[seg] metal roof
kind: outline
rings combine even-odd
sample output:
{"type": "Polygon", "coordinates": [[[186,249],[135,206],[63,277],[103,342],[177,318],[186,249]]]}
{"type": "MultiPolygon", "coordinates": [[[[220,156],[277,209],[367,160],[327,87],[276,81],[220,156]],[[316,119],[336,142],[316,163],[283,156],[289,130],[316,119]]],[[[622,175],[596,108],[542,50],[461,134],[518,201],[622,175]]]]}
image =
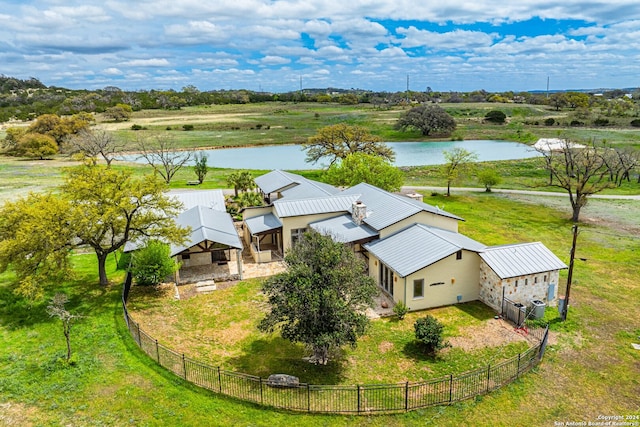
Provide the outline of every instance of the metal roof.
{"type": "Polygon", "coordinates": [[[244,221],[252,235],[256,235],[282,227],[282,223],[271,213],[266,214],[246,219],[244,221]]]}
{"type": "Polygon", "coordinates": [[[458,233],[420,224],[414,224],[384,239],[364,245],[365,248],[382,262],[397,273],[401,277],[405,277],[463,249],[475,252],[482,250],[485,246],[476,241],[458,233]]]}
{"type": "Polygon", "coordinates": [[[489,247],[479,254],[486,264],[502,279],[563,269],[568,267],[545,246],[539,242],[530,243],[506,245],[489,247]]]}
{"type": "Polygon", "coordinates": [[[226,211],[225,200],[222,190],[184,190],[178,191],[172,190],[167,193],[168,196],[178,200],[184,205],[183,211],[188,210],[196,206],[204,206],[219,211],[226,211]]]}
{"type": "Polygon", "coordinates": [[[182,245],[171,245],[171,257],[206,240],[222,244],[239,249],[243,249],[243,246],[230,215],[226,212],[222,212],[201,206],[196,206],[178,215],[176,219],[176,223],[181,226],[191,228],[191,233],[187,241],[182,245]]]}
{"type": "Polygon", "coordinates": [[[332,237],[334,241],[345,243],[350,243],[362,241],[367,241],[378,237],[378,233],[374,230],[364,224],[358,226],[353,221],[351,215],[347,214],[311,223],[310,227],[322,234],[328,235],[332,237]]]}
{"type": "Polygon", "coordinates": [[[281,192],[283,197],[290,198],[300,198],[321,197],[339,193],[339,190],[331,185],[310,180],[302,176],[281,170],[275,170],[254,179],[256,183],[263,193],[268,194],[275,192],[281,192]]]}
{"type": "Polygon", "coordinates": [[[381,230],[420,212],[424,211],[458,220],[463,220],[462,218],[440,209],[419,201],[414,200],[404,196],[393,194],[366,183],[362,183],[343,191],[342,194],[360,194],[360,200],[367,206],[367,215],[363,222],[377,230],[381,230]]]}
{"type": "Polygon", "coordinates": [[[276,200],[273,205],[279,218],[337,212],[348,212],[353,204],[359,197],[358,193],[349,195],[340,195],[302,199],[293,199],[295,200],[284,199],[276,200]]]}

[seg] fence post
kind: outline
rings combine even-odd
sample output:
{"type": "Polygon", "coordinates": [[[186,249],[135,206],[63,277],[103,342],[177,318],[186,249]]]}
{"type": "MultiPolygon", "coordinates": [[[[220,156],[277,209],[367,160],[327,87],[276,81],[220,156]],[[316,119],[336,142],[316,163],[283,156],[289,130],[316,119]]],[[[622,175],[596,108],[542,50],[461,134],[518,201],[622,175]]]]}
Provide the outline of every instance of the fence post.
{"type": "Polygon", "coordinates": [[[453,376],[454,375],[450,374],[450,388],[449,399],[449,403],[453,402],[452,401],[452,396],[453,380],[453,376]]]}
{"type": "Polygon", "coordinates": [[[185,354],[183,352],[182,356],[183,372],[183,376],[186,381],[187,378],[187,374],[185,358],[185,354]]]}
{"type": "Polygon", "coordinates": [[[260,391],[260,404],[262,405],[264,404],[263,395],[263,386],[262,377],[259,377],[260,391]]]}
{"type": "Polygon", "coordinates": [[[519,378],[520,362],[521,357],[521,353],[519,353],[518,356],[518,361],[516,375],[516,379],[519,378]]]}
{"type": "Polygon", "coordinates": [[[409,405],[408,401],[409,395],[409,384],[408,380],[405,384],[405,411],[408,411],[409,405]]]}
{"type": "Polygon", "coordinates": [[[360,389],[360,385],[357,385],[357,412],[360,413],[361,403],[360,389]]]}
{"type": "Polygon", "coordinates": [[[218,373],[219,387],[219,392],[222,393],[222,388],[221,377],[220,366],[218,366],[217,369],[218,373]]]}
{"type": "Polygon", "coordinates": [[[137,342],[140,347],[141,347],[140,329],[139,323],[136,322],[137,332],[137,342]]]}
{"type": "Polygon", "coordinates": [[[156,346],[156,353],[157,359],[157,363],[160,364],[159,347],[158,341],[156,338],[155,342],[156,346]]]}
{"type": "Polygon", "coordinates": [[[310,386],[308,382],[307,385],[307,408],[308,412],[312,412],[310,410],[310,386]]]}
{"type": "Polygon", "coordinates": [[[488,393],[490,389],[490,368],[491,368],[490,364],[488,364],[487,371],[487,383],[486,392],[488,393]]]}

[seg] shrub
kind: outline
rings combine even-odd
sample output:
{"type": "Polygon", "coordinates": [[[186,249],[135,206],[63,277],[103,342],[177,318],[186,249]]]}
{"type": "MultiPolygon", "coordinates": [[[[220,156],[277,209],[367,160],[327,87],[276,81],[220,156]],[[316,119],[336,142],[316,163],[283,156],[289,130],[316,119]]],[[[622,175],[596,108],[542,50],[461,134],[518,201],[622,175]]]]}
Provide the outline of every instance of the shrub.
{"type": "Polygon", "coordinates": [[[605,118],[598,118],[593,121],[595,126],[605,126],[609,125],[609,120],[605,118]]]}
{"type": "Polygon", "coordinates": [[[404,302],[400,301],[393,307],[393,311],[399,320],[403,320],[406,314],[408,313],[409,309],[404,302]]]}
{"type": "Polygon", "coordinates": [[[584,123],[580,121],[576,120],[572,120],[570,123],[570,126],[580,126],[584,125],[584,123]]]}
{"type": "Polygon", "coordinates": [[[142,130],[143,128],[143,126],[137,124],[133,124],[131,127],[131,130],[135,131],[142,130]]]}
{"type": "Polygon", "coordinates": [[[414,325],[415,335],[416,339],[422,344],[428,353],[434,353],[443,348],[449,345],[443,341],[442,334],[444,326],[434,317],[428,314],[427,316],[417,319],[414,325]]]}
{"type": "Polygon", "coordinates": [[[158,241],[153,240],[148,242],[144,248],[138,250],[133,254],[131,264],[130,271],[138,284],[143,286],[156,285],[178,269],[178,265],[171,259],[169,245],[158,241]]]}
{"type": "Polygon", "coordinates": [[[546,120],[545,118],[544,124],[547,126],[553,126],[555,123],[555,119],[553,118],[547,118],[546,120]]]}
{"type": "Polygon", "coordinates": [[[493,110],[488,112],[485,116],[485,120],[492,123],[501,124],[505,123],[506,119],[506,115],[504,112],[497,110],[493,110]]]}
{"type": "Polygon", "coordinates": [[[190,124],[186,124],[182,126],[184,131],[190,131],[194,130],[194,125],[190,124]]]}
{"type": "Polygon", "coordinates": [[[640,127],[640,119],[635,119],[630,122],[630,124],[631,126],[636,127],[640,127]]]}

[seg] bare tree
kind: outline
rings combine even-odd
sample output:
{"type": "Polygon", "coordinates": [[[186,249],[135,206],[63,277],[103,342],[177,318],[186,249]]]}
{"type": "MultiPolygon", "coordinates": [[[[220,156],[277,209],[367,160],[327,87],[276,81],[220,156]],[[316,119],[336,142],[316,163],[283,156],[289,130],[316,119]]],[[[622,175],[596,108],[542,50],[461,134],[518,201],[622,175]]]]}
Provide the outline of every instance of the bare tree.
{"type": "Polygon", "coordinates": [[[63,326],[63,333],[65,337],[67,350],[66,361],[69,362],[71,358],[71,348],[70,339],[71,325],[74,320],[80,318],[81,316],[72,314],[67,310],[65,309],[65,305],[69,300],[67,296],[62,293],[58,293],[52,298],[50,303],[47,308],[47,311],[50,316],[59,318],[62,322],[63,326]]]}
{"type": "Polygon", "coordinates": [[[168,185],[176,173],[193,158],[193,151],[178,150],[175,141],[172,137],[165,135],[158,135],[152,138],[148,138],[142,137],[138,138],[136,145],[139,152],[139,158],[143,158],[156,172],[160,174],[168,185]]]}
{"type": "Polygon", "coordinates": [[[610,178],[611,170],[607,162],[607,157],[611,150],[604,145],[591,141],[587,146],[575,144],[568,140],[564,140],[559,149],[549,150],[537,149],[545,157],[545,165],[553,179],[552,186],[558,187],[567,191],[573,211],[571,220],[578,222],[581,209],[587,204],[588,197],[614,185],[610,178]]]}
{"type": "Polygon", "coordinates": [[[80,153],[89,158],[96,159],[100,156],[104,159],[109,167],[112,161],[127,147],[125,142],[116,138],[113,133],[104,130],[94,129],[84,129],[66,140],[67,150],[71,154],[80,153]]]}

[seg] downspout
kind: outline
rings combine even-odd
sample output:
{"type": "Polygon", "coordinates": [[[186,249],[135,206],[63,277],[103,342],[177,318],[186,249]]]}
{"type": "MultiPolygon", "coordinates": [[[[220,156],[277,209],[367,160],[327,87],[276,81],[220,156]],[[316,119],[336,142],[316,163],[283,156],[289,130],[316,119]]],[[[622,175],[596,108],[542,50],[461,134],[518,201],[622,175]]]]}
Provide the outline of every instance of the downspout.
{"type": "Polygon", "coordinates": [[[407,291],[406,293],[407,287],[407,278],[405,275],[404,280],[404,289],[403,302],[406,307],[407,303],[407,297],[406,299],[407,291]]]}

